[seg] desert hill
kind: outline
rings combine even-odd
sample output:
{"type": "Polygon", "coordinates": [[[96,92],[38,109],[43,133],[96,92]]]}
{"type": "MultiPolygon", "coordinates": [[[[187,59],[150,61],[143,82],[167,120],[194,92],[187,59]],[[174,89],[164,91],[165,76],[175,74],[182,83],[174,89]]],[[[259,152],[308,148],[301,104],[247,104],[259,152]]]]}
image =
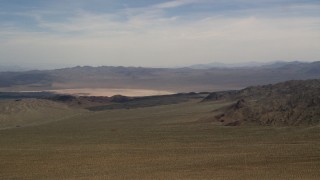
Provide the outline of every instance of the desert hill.
{"type": "Polygon", "coordinates": [[[211,93],[204,101],[223,101],[223,100],[236,102],[233,104],[215,111],[215,115],[210,119],[225,125],[255,124],[268,125],[318,125],[320,121],[320,79],[315,80],[297,81],[289,81],[272,85],[257,86],[245,88],[245,89],[237,91],[231,91],[211,93]]]}
{"type": "Polygon", "coordinates": [[[16,127],[21,127],[46,123],[50,122],[65,119],[63,118],[76,115],[84,111],[84,110],[72,108],[65,104],[43,99],[21,99],[17,100],[0,100],[0,129],[4,129],[16,127]]]}

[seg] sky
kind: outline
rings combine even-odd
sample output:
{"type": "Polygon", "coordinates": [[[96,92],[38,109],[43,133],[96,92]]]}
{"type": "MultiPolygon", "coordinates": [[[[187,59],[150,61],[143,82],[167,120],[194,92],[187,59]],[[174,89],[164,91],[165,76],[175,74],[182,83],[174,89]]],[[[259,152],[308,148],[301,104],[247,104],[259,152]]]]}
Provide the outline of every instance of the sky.
{"type": "Polygon", "coordinates": [[[85,65],[98,66],[135,66],[158,67],[169,67],[218,62],[227,63],[289,61],[315,61],[320,60],[320,0],[314,0],[0,0],[0,65],[44,66],[48,67],[85,65]]]}

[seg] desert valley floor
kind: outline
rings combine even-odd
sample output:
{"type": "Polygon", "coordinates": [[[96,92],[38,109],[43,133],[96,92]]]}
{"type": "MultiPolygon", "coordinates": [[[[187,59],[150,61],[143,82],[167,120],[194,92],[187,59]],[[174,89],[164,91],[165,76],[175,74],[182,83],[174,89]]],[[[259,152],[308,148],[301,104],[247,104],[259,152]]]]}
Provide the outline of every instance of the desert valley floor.
{"type": "MultiPolygon", "coordinates": [[[[202,103],[197,99],[176,104],[130,109],[120,109],[99,111],[95,112],[68,107],[44,100],[39,103],[38,101],[22,103],[33,100],[12,101],[13,105],[9,106],[5,102],[7,113],[14,112],[15,116],[10,122],[2,120],[2,130],[0,130],[0,179],[155,179],[208,179],[317,179],[320,175],[320,126],[289,127],[251,126],[219,126],[201,119],[210,115],[214,110],[229,102],[208,102],[202,103]],[[26,124],[21,124],[21,119],[25,120],[26,124]]],[[[6,114],[0,114],[4,120],[6,114]]]]}

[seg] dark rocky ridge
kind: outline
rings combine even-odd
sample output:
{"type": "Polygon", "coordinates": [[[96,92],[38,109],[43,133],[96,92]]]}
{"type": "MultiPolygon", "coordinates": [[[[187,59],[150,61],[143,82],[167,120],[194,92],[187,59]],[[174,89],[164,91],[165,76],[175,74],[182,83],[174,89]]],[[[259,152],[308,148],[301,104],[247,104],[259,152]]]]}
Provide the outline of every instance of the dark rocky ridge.
{"type": "Polygon", "coordinates": [[[41,99],[53,101],[65,104],[72,107],[83,108],[93,111],[100,111],[112,109],[128,109],[146,107],[156,106],[163,105],[174,104],[188,101],[192,99],[196,99],[201,100],[210,93],[205,92],[197,93],[193,92],[187,93],[182,93],[167,95],[152,96],[136,97],[130,97],[119,95],[115,95],[110,97],[104,96],[75,96],[63,94],[56,94],[49,92],[0,92],[0,100],[14,100],[18,101],[22,99],[41,99]]]}

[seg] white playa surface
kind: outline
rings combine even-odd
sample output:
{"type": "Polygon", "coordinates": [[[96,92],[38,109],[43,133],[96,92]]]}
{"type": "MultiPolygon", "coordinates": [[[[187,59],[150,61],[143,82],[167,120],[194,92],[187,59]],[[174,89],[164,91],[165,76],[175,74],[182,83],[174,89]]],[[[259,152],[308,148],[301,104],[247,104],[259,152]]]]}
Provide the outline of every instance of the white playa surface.
{"type": "Polygon", "coordinates": [[[64,89],[52,90],[48,90],[48,92],[53,92],[59,94],[79,95],[80,96],[112,96],[116,95],[131,96],[146,96],[163,95],[174,94],[174,92],[157,90],[137,89],[119,89],[101,88],[83,88],[79,89],[64,89]]]}

